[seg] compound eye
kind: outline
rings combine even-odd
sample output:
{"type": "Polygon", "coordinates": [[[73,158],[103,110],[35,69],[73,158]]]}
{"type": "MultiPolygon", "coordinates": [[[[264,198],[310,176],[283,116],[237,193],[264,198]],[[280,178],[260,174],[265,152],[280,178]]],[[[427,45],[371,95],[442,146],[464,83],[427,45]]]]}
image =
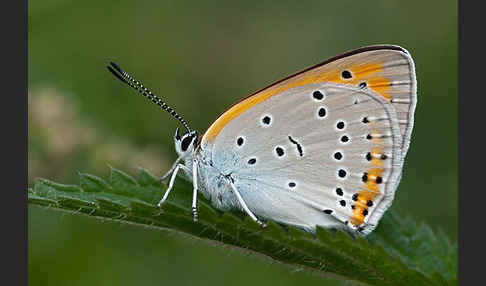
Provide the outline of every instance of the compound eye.
{"type": "Polygon", "coordinates": [[[182,141],[181,146],[182,151],[186,152],[191,143],[193,139],[193,136],[189,136],[185,137],[182,141]]]}

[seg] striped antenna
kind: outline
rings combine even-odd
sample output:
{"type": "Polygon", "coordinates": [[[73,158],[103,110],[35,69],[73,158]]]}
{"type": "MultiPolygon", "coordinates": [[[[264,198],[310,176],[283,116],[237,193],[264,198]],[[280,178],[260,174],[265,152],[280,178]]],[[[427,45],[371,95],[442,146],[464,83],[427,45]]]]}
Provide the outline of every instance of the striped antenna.
{"type": "Polygon", "coordinates": [[[170,107],[158,97],[145,87],[138,81],[133,78],[116,64],[114,62],[110,62],[111,66],[107,66],[108,70],[116,76],[120,80],[136,90],[151,101],[162,108],[164,110],[170,113],[174,117],[181,122],[188,131],[188,132],[192,132],[188,125],[186,121],[170,107]]]}

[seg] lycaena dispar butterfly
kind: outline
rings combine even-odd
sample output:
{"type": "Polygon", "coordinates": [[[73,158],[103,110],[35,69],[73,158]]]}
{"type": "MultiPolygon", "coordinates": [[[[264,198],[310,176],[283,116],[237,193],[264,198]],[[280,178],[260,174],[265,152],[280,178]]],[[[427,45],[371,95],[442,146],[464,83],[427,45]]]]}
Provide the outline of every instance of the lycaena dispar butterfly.
{"type": "Polygon", "coordinates": [[[188,132],[181,135],[178,128],[174,137],[176,151],[179,156],[171,168],[160,180],[171,179],[159,206],[167,199],[180,169],[192,180],[194,188],[192,206],[194,219],[197,220],[197,195],[199,191],[209,199],[214,207],[221,210],[237,209],[245,212],[264,228],[263,218],[314,232],[317,225],[327,228],[342,228],[366,235],[371,232],[391,204],[401,177],[403,163],[409,146],[416,102],[416,80],[413,60],[406,50],[397,46],[382,45],[360,48],[332,58],[277,82],[253,94],[232,106],[213,123],[202,136],[190,128],[186,121],[164,102],[114,63],[107,67],[112,73],[180,121],[188,132]]]}

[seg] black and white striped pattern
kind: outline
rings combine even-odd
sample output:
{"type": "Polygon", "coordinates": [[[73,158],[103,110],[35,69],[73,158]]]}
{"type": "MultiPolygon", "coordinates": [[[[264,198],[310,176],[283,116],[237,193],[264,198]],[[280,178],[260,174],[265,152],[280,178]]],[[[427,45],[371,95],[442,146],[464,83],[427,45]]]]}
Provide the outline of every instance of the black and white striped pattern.
{"type": "Polygon", "coordinates": [[[180,115],[176,113],[174,109],[169,106],[158,97],[145,87],[144,87],[142,83],[136,80],[123,70],[119,66],[113,62],[109,62],[111,66],[107,66],[108,70],[114,74],[120,80],[136,90],[151,101],[159,106],[164,110],[170,113],[174,117],[181,122],[188,131],[191,132],[191,130],[186,122],[180,115]]]}

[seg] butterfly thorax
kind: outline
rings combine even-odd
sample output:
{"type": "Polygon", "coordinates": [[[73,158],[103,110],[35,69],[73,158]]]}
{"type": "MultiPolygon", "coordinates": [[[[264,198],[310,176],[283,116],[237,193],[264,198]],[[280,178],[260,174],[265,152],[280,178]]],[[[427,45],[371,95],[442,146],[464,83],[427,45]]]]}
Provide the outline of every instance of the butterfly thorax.
{"type": "MultiPolygon", "coordinates": [[[[179,156],[178,161],[186,167],[182,169],[189,180],[193,182],[193,164],[195,163],[197,167],[197,182],[198,190],[206,199],[210,200],[213,206],[218,209],[225,211],[232,209],[241,209],[236,197],[233,192],[229,183],[234,180],[234,175],[230,164],[219,164],[220,160],[213,162],[212,155],[212,148],[210,144],[202,146],[200,138],[195,131],[179,135],[178,129],[174,137],[175,149],[179,156]]],[[[218,158],[225,162],[231,162],[230,158],[218,158]]]]}
{"type": "MultiPolygon", "coordinates": [[[[231,170],[214,163],[210,156],[211,152],[210,148],[197,148],[197,150],[189,157],[185,160],[186,166],[192,166],[193,162],[196,161],[198,170],[198,191],[200,191],[206,199],[210,200],[212,205],[216,208],[223,211],[227,211],[231,209],[241,209],[236,197],[233,192],[229,183],[234,180],[234,176],[231,170]]],[[[192,171],[190,174],[185,173],[192,179],[192,171]]]]}

